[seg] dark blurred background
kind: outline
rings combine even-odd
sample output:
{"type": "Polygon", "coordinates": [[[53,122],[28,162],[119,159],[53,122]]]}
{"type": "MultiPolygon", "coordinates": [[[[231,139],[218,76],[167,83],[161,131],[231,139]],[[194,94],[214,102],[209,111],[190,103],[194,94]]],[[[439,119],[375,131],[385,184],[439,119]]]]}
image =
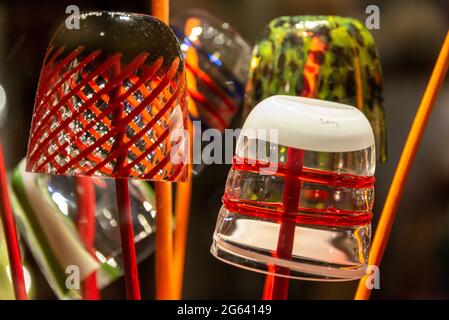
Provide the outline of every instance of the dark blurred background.
{"type": "MultiPolygon", "coordinates": [[[[376,198],[374,228],[409,129],[445,34],[449,26],[449,0],[417,1],[301,0],[171,0],[171,16],[190,8],[203,8],[235,27],[253,45],[259,32],[271,19],[283,15],[342,15],[366,20],[365,7],[373,3],[380,7],[380,30],[372,30],[380,51],[383,66],[385,106],[388,126],[388,164],[376,166],[376,198]]],[[[414,298],[449,298],[449,191],[449,81],[446,81],[440,93],[400,204],[396,221],[381,268],[381,289],[373,292],[373,299],[414,298]]],[[[1,132],[7,165],[9,171],[25,156],[35,94],[42,60],[51,34],[66,17],[65,8],[71,4],[78,5],[82,11],[95,10],[125,11],[150,13],[150,1],[116,1],[47,0],[33,1],[0,1],[0,85],[5,89],[7,100],[6,110],[0,110],[1,132]]],[[[184,297],[188,299],[260,299],[265,276],[226,265],[213,258],[209,252],[211,239],[229,166],[208,166],[194,182],[193,200],[185,275],[184,297]]],[[[331,283],[291,281],[289,295],[290,299],[352,299],[357,282],[331,283]]],[[[154,260],[152,256],[140,265],[143,298],[152,298],[154,289],[154,260]]],[[[55,298],[28,251],[25,260],[32,268],[37,298],[50,299],[55,298]]],[[[118,280],[103,291],[103,298],[124,298],[123,282],[118,280]]]]}

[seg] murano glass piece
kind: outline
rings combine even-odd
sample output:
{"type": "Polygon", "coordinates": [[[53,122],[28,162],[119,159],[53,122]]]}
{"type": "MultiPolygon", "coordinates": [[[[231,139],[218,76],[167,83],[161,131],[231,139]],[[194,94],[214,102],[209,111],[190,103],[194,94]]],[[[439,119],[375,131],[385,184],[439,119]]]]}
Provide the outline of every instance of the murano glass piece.
{"type": "MultiPolygon", "coordinates": [[[[81,298],[81,292],[75,288],[66,287],[67,270],[71,271],[70,266],[78,266],[81,282],[95,272],[98,288],[102,289],[123,274],[123,269],[117,208],[115,204],[115,187],[113,179],[90,178],[95,188],[95,214],[92,233],[94,247],[93,258],[86,248],[84,241],[78,231],[79,225],[83,223],[79,216],[80,212],[76,178],[53,175],[34,174],[25,172],[25,160],[14,170],[11,180],[13,204],[13,208],[18,219],[18,225],[34,257],[52,289],[59,298],[81,298]]],[[[135,232],[135,242],[138,261],[142,261],[154,252],[155,217],[156,213],[155,206],[154,194],[151,188],[146,182],[137,180],[130,180],[129,185],[133,224],[135,232]]]]}
{"type": "Polygon", "coordinates": [[[178,41],[170,28],[154,17],[136,14],[105,12],[91,12],[80,15],[80,29],[68,29],[63,23],[50,42],[42,68],[36,98],[27,156],[27,170],[32,172],[67,175],[104,176],[158,180],[185,181],[187,176],[186,154],[188,150],[188,134],[171,135],[176,129],[186,129],[188,116],[184,64],[178,41]],[[174,156],[178,161],[172,161],[174,156]]]}
{"type": "Polygon", "coordinates": [[[189,111],[193,120],[201,119],[205,127],[214,128],[222,131],[230,126],[231,122],[237,113],[243,101],[244,89],[247,79],[249,63],[251,56],[251,49],[249,45],[229,23],[221,21],[205,11],[197,9],[191,9],[171,20],[171,26],[181,42],[181,48],[185,57],[185,61],[189,96],[189,111]]]}
{"type": "Polygon", "coordinates": [[[356,107],[362,111],[371,123],[375,135],[377,160],[381,162],[386,162],[386,147],[385,116],[383,107],[381,66],[378,52],[373,38],[369,31],[356,19],[333,16],[285,16],[273,20],[267,25],[255,47],[253,52],[244,105],[244,119],[248,115],[252,108],[265,98],[276,94],[301,96],[343,103],[356,107]]]}
{"type": "Polygon", "coordinates": [[[375,160],[374,136],[370,124],[361,111],[354,107],[338,103],[301,97],[274,96],[261,101],[247,117],[238,140],[232,167],[229,173],[223,198],[223,205],[218,216],[211,252],[219,259],[237,266],[255,271],[284,277],[335,281],[350,280],[362,277],[365,273],[370,243],[372,210],[374,199],[374,182],[375,160]]]}

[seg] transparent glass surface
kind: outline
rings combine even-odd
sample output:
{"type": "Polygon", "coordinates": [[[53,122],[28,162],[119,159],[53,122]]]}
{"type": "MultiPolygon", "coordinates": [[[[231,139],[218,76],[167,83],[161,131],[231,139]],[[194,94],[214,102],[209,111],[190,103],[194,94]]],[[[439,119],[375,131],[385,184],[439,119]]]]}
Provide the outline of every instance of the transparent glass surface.
{"type": "Polygon", "coordinates": [[[193,119],[199,119],[204,122],[207,127],[218,129],[222,131],[229,126],[232,120],[237,113],[242,103],[251,53],[251,49],[249,45],[229,23],[222,21],[203,10],[193,9],[171,19],[171,26],[180,41],[182,50],[185,58],[189,96],[189,111],[193,119]]]}
{"type": "MultiPolygon", "coordinates": [[[[74,265],[79,266],[81,281],[95,272],[98,289],[103,288],[122,275],[123,271],[118,215],[115,196],[115,183],[113,179],[90,178],[95,190],[95,219],[92,226],[92,250],[89,250],[79,228],[83,213],[79,211],[79,199],[77,178],[54,175],[31,174],[24,171],[24,161],[14,172],[11,179],[13,202],[13,208],[18,218],[17,223],[34,257],[40,266],[49,284],[59,298],[81,298],[79,290],[67,288],[65,284],[67,267],[74,265]]],[[[150,186],[145,182],[137,180],[129,180],[129,188],[134,229],[137,258],[139,262],[149,256],[154,250],[155,214],[156,216],[154,195],[150,186]]]]}
{"type": "Polygon", "coordinates": [[[324,281],[341,281],[361,278],[365,272],[371,234],[371,224],[349,227],[328,227],[296,223],[294,230],[294,240],[291,259],[283,259],[276,257],[275,253],[277,248],[280,226],[275,220],[249,216],[231,212],[223,206],[220,210],[211,248],[211,253],[221,260],[236,266],[258,272],[293,278],[324,281]],[[283,267],[289,270],[288,275],[274,272],[276,267],[283,267]]]}
{"type": "MultiPolygon", "coordinates": [[[[357,176],[374,176],[376,163],[375,146],[370,147],[362,150],[343,152],[321,152],[304,150],[303,163],[302,167],[340,174],[351,174],[357,176]]],[[[287,163],[288,147],[249,137],[243,135],[239,137],[236,148],[235,156],[243,161],[266,163],[272,162],[272,166],[276,169],[287,163]]],[[[269,167],[269,163],[263,166],[269,167]]]]}

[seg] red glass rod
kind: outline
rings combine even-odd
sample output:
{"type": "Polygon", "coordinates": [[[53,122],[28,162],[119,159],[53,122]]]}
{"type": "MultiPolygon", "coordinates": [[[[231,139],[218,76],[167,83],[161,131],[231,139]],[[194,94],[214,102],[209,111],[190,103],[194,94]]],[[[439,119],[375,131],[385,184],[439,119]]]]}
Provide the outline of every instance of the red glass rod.
{"type": "Polygon", "coordinates": [[[0,216],[6,240],[10,265],[10,271],[16,299],[19,300],[26,300],[27,298],[22,264],[20,250],[14,219],[12,212],[8,189],[7,179],[3,156],[2,145],[0,140],[0,195],[1,199],[0,208],[0,216]]]}
{"type": "MultiPolygon", "coordinates": [[[[130,198],[128,184],[128,179],[124,178],[117,178],[115,182],[116,186],[116,198],[118,211],[122,251],[123,260],[125,275],[126,295],[128,300],[141,300],[137,260],[134,239],[134,234],[130,198]]],[[[124,168],[126,162],[127,150],[123,150],[117,160],[114,171],[117,172],[124,168]]],[[[115,136],[114,152],[122,148],[123,141],[125,134],[126,127],[115,136]]],[[[114,111],[114,122],[117,123],[123,118],[124,105],[114,111]]],[[[111,104],[118,100],[120,93],[121,84],[119,83],[111,95],[111,104]]],[[[114,76],[120,73],[120,65],[118,62],[113,69],[110,81],[114,81],[114,76]]]]}
{"type": "MultiPolygon", "coordinates": [[[[289,260],[292,258],[292,254],[294,243],[296,221],[291,218],[291,214],[297,213],[301,189],[301,180],[296,178],[302,173],[304,155],[304,151],[299,149],[292,148],[288,148],[287,155],[287,164],[283,197],[284,216],[287,216],[281,219],[277,247],[275,255],[280,259],[289,260]]],[[[274,273],[281,276],[267,276],[264,290],[263,299],[276,300],[284,300],[288,298],[288,294],[289,278],[285,277],[290,274],[290,270],[284,267],[274,266],[274,273]]]]}
{"type": "MultiPolygon", "coordinates": [[[[95,210],[96,206],[95,199],[95,188],[91,177],[80,176],[76,178],[76,188],[78,213],[77,214],[77,230],[88,252],[95,258],[95,249],[94,245],[96,229],[95,210]]],[[[83,280],[81,290],[83,300],[99,300],[101,297],[97,285],[97,281],[96,272],[93,272],[83,280]]]]}

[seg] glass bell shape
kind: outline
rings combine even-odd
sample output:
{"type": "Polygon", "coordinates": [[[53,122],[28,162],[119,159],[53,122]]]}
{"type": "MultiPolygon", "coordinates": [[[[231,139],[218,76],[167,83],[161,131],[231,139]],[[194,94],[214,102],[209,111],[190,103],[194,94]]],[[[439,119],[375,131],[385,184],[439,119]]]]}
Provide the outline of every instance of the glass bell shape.
{"type": "Polygon", "coordinates": [[[251,49],[249,45],[235,29],[227,22],[221,21],[204,10],[192,9],[174,17],[171,21],[171,25],[181,44],[181,48],[185,58],[187,82],[189,97],[189,109],[192,120],[200,119],[206,128],[213,128],[223,131],[230,126],[231,122],[239,110],[243,101],[244,89],[247,80],[251,49]]]}
{"type": "Polygon", "coordinates": [[[228,175],[221,209],[218,215],[211,251],[214,256],[230,264],[254,271],[291,278],[337,281],[357,279],[364,275],[370,246],[372,210],[374,199],[375,145],[371,125],[361,111],[354,107],[328,101],[288,96],[272,96],[259,103],[247,117],[238,140],[232,167],[228,175]]]}
{"type": "Polygon", "coordinates": [[[79,18],[79,28],[67,28],[64,23],[59,27],[50,42],[41,71],[35,102],[27,154],[27,171],[38,173],[84,176],[105,176],[119,178],[135,178],[151,180],[186,181],[188,168],[185,160],[188,156],[188,134],[171,136],[174,131],[187,129],[188,115],[184,63],[178,40],[171,29],[158,19],[147,15],[113,12],[91,12],[81,14],[79,18]]]}
{"type": "Polygon", "coordinates": [[[361,110],[371,123],[375,135],[377,161],[385,162],[387,158],[385,113],[383,106],[382,74],[380,57],[373,37],[368,29],[357,19],[335,16],[284,16],[272,20],[264,29],[253,50],[243,110],[243,119],[262,100],[273,95],[292,95],[332,101],[354,106],[361,110]]]}

